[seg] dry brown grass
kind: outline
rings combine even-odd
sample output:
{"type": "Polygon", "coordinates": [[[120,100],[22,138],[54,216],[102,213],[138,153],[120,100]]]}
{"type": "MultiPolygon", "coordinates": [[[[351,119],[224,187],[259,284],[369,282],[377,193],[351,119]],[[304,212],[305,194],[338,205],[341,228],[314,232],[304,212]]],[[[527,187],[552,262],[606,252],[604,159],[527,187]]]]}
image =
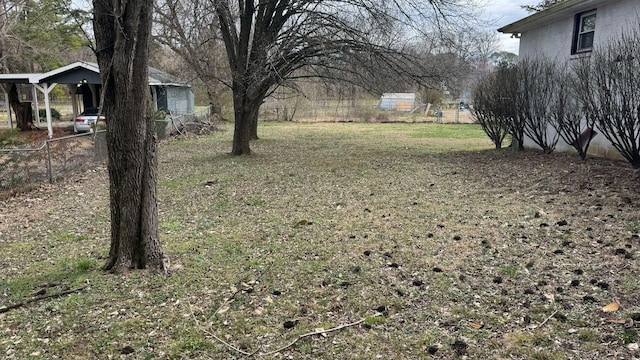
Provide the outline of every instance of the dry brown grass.
{"type": "Polygon", "coordinates": [[[108,206],[105,168],[94,169],[64,184],[48,187],[0,203],[0,304],[14,303],[43,291],[47,293],[88,285],[82,292],[45,300],[0,315],[0,357],[17,358],[233,359],[244,356],[214,339],[214,335],[240,350],[258,355],[284,346],[303,333],[366,319],[364,323],[327,334],[308,337],[281,351],[275,358],[304,359],[445,359],[466,357],[472,359],[631,359],[640,355],[636,349],[640,304],[638,173],[624,163],[592,158],[584,162],[572,155],[490,150],[491,144],[475,126],[400,124],[269,124],[260,129],[264,139],[254,143],[255,156],[236,158],[226,155],[230,148],[230,133],[165,143],[161,145],[159,199],[162,241],[176,273],[168,279],[141,271],[121,277],[102,273],[99,268],[108,251],[108,206]],[[609,314],[601,309],[615,299],[622,308],[609,314]]]}

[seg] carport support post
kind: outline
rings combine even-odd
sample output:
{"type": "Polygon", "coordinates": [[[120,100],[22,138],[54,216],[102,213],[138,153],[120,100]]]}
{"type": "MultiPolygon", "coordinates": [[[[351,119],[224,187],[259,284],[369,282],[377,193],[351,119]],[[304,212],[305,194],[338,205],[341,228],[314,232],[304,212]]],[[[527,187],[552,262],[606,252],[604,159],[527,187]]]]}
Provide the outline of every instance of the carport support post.
{"type": "Polygon", "coordinates": [[[48,140],[46,141],[47,157],[47,172],[49,180],[49,183],[53,183],[52,169],[51,158],[51,154],[50,141],[48,140]]]}
{"type": "Polygon", "coordinates": [[[153,107],[154,113],[158,111],[158,101],[157,90],[156,86],[150,86],[151,88],[152,97],[153,107]]]}
{"type": "Polygon", "coordinates": [[[41,87],[38,83],[33,85],[44,94],[45,105],[47,121],[49,139],[53,137],[52,122],[50,105],[49,96],[50,93],[57,84],[57,83],[48,84],[43,82],[41,87]]]}
{"type": "Polygon", "coordinates": [[[32,87],[33,97],[34,112],[36,120],[36,126],[39,127],[40,127],[39,105],[38,102],[37,89],[35,87],[32,87]]]}
{"type": "Polygon", "coordinates": [[[72,106],[73,114],[72,121],[75,121],[75,119],[78,115],[79,114],[77,94],[76,95],[77,89],[78,84],[67,84],[71,98],[72,102],[72,106]]]}

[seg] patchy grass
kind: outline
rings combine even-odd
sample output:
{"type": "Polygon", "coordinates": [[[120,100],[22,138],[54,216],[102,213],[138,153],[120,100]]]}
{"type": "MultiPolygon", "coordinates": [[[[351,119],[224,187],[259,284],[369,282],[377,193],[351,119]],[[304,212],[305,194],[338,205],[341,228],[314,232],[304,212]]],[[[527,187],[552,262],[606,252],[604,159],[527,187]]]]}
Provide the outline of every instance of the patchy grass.
{"type": "Polygon", "coordinates": [[[253,145],[255,156],[238,158],[225,155],[230,149],[231,133],[164,143],[160,146],[159,231],[174,274],[168,278],[142,271],[122,276],[103,273],[100,268],[109,250],[108,192],[105,168],[89,172],[71,181],[0,202],[0,306],[86,286],[81,292],[40,300],[0,315],[0,346],[3,358],[34,358],[230,359],[243,356],[233,348],[258,356],[284,347],[303,334],[364,320],[356,325],[302,339],[279,352],[284,359],[395,359],[448,358],[587,359],[639,357],[633,345],[638,342],[637,323],[640,319],[640,270],[638,264],[638,174],[622,162],[593,159],[583,162],[571,155],[492,150],[489,142],[475,125],[320,123],[316,124],[268,123],[261,127],[261,139],[253,145]],[[601,309],[616,299],[622,309],[607,314],[601,309]]]}
{"type": "Polygon", "coordinates": [[[0,130],[0,148],[8,148],[23,144],[19,136],[18,129],[14,129],[10,129],[0,130]]]}

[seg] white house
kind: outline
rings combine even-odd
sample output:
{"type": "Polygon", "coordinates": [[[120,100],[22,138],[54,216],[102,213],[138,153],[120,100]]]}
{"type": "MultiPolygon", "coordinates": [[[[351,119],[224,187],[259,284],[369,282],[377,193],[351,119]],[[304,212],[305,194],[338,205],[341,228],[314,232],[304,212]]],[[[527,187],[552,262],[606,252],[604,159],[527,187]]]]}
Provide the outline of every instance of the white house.
{"type": "MultiPolygon", "coordinates": [[[[590,54],[593,50],[608,43],[612,39],[618,37],[623,33],[632,31],[640,26],[640,0],[567,0],[548,9],[534,14],[498,29],[502,33],[509,34],[520,39],[519,52],[521,58],[543,57],[564,63],[570,63],[590,54]]],[[[616,156],[616,152],[602,135],[594,137],[590,146],[592,151],[605,156],[616,156]]],[[[560,141],[556,150],[563,151],[569,148],[567,144],[560,141]]],[[[534,146],[533,142],[525,142],[525,146],[534,146]]]]}

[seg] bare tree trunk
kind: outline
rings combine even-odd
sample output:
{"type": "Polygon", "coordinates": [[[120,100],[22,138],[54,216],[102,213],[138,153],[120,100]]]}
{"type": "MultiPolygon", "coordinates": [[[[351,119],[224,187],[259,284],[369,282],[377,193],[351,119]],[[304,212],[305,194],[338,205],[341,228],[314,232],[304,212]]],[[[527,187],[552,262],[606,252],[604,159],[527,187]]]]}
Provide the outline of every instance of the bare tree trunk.
{"type": "Polygon", "coordinates": [[[156,198],[157,170],[156,147],[148,83],[148,48],[151,25],[152,0],[94,0],[94,25],[97,47],[97,56],[101,73],[104,95],[104,112],[108,120],[107,132],[108,162],[110,185],[111,237],[110,253],[104,269],[114,272],[122,272],[149,267],[164,270],[164,257],[158,237],[157,203],[156,198]]]}
{"type": "Polygon", "coordinates": [[[250,139],[253,140],[257,140],[259,139],[258,134],[258,123],[259,111],[260,105],[256,105],[252,110],[251,114],[249,115],[251,116],[250,121],[250,139]]]}
{"type": "Polygon", "coordinates": [[[250,155],[251,153],[250,147],[253,119],[252,115],[254,112],[251,104],[248,100],[246,92],[241,90],[234,89],[234,129],[234,133],[232,149],[231,155],[250,155]]]}
{"type": "Polygon", "coordinates": [[[211,114],[216,114],[222,116],[221,112],[222,110],[219,102],[218,95],[219,91],[218,86],[212,83],[212,79],[208,81],[204,81],[205,89],[206,87],[207,96],[210,102],[211,110],[211,114]]]}
{"type": "Polygon", "coordinates": [[[16,122],[17,128],[23,131],[34,130],[33,121],[33,113],[32,108],[30,103],[24,103],[20,101],[18,92],[16,84],[10,84],[8,94],[9,102],[15,114],[16,118],[16,122]]]}

